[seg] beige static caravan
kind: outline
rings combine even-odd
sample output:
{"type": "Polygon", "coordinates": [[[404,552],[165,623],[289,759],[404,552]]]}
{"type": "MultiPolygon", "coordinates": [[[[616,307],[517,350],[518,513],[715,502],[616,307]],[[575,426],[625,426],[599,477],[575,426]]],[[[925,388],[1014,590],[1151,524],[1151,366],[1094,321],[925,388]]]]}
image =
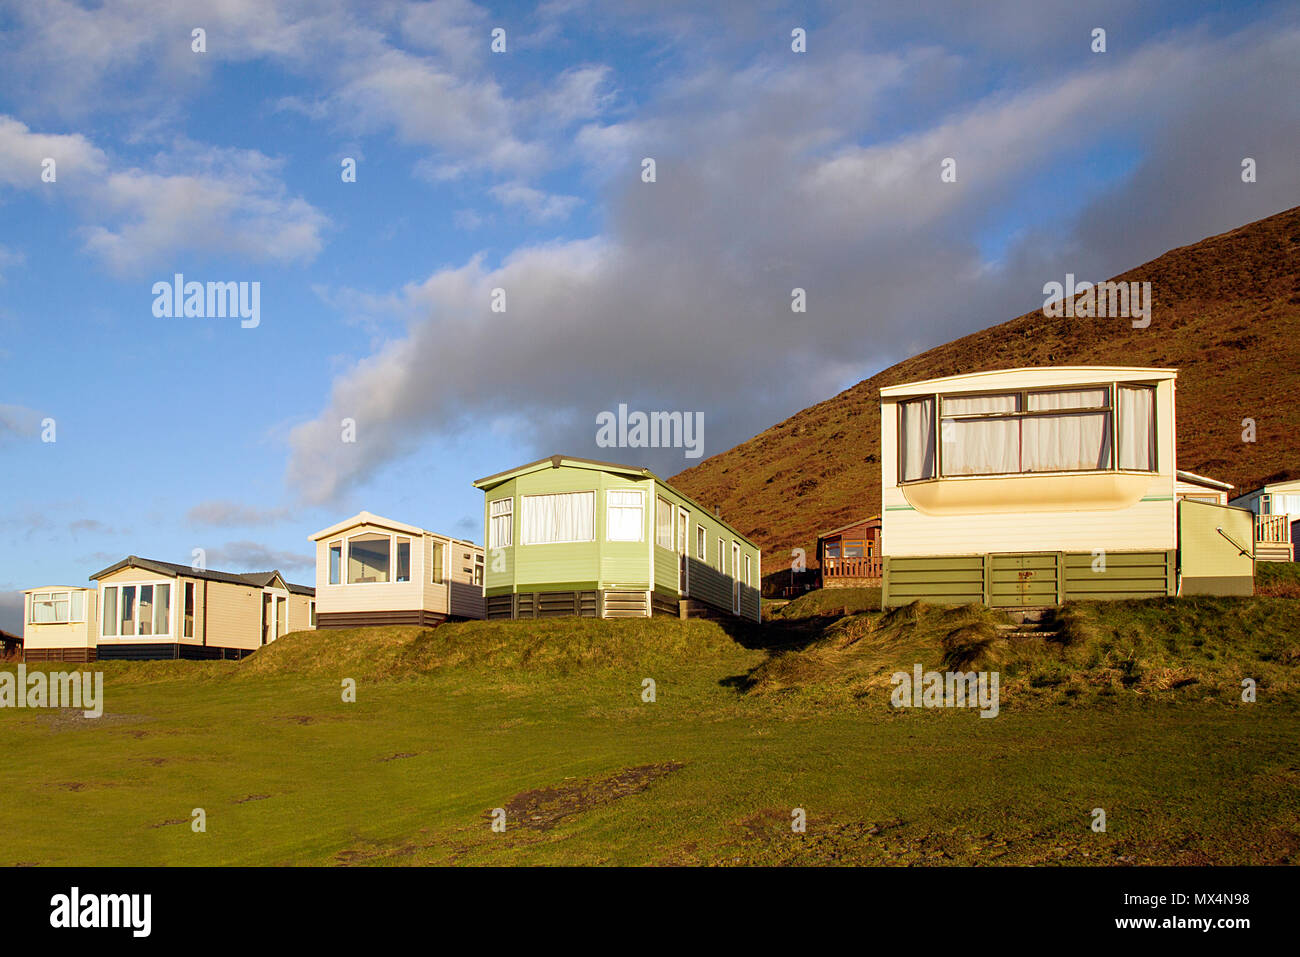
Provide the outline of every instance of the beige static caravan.
{"type": "Polygon", "coordinates": [[[482,619],[484,615],[483,579],[484,549],[472,543],[364,512],[310,536],[316,546],[317,622],[319,628],[341,628],[380,625],[434,625],[450,619],[482,619]]]}
{"type": "Polygon", "coordinates": [[[24,658],[28,661],[54,661],[91,662],[96,660],[97,629],[96,624],[97,593],[94,588],[74,586],[48,586],[24,591],[24,623],[23,640],[24,658]]]}
{"type": "Polygon", "coordinates": [[[1118,367],[1050,367],[990,371],[889,386],[881,390],[882,542],[885,605],[896,606],[916,600],[945,604],[977,602],[1004,607],[1052,606],[1068,599],[1116,599],[1177,595],[1180,527],[1195,531],[1196,549],[1216,549],[1198,568],[1213,568],[1220,594],[1248,593],[1253,581],[1253,560],[1214,528],[1231,523],[1230,509],[1205,503],[1180,526],[1175,435],[1175,369],[1118,367]],[[1212,522],[1208,537],[1199,534],[1207,521],[1212,522]],[[1215,525],[1218,507],[1226,517],[1215,525]]]}
{"type": "Polygon", "coordinates": [[[98,582],[99,616],[98,658],[103,659],[181,658],[186,659],[240,658],[287,633],[314,628],[314,588],[287,582],[278,571],[241,574],[197,569],[189,566],[130,556],[90,577],[98,582]]]}

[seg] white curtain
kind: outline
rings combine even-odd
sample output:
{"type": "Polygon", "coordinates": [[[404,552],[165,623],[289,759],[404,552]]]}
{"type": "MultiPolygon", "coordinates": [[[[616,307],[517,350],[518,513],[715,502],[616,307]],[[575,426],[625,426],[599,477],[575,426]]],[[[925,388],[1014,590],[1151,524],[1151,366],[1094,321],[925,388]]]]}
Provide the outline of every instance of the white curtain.
{"type": "Polygon", "coordinates": [[[930,398],[905,401],[899,404],[900,449],[901,459],[899,471],[901,481],[910,481],[935,477],[934,400],[930,398]]]}
{"type": "Polygon", "coordinates": [[[1108,407],[1109,390],[1103,387],[1091,389],[1030,393],[1027,399],[1027,411],[1048,411],[1070,409],[1104,409],[1108,407]]]}
{"type": "Polygon", "coordinates": [[[1121,386],[1119,390],[1119,424],[1120,434],[1119,467],[1123,469],[1154,471],[1156,467],[1154,388],[1121,386]]]}
{"type": "Polygon", "coordinates": [[[944,419],[941,425],[943,475],[968,475],[1014,473],[1020,470],[1020,442],[1019,419],[944,419]]]}
{"type": "Polygon", "coordinates": [[[1272,493],[1269,500],[1270,514],[1287,514],[1300,516],[1300,495],[1292,494],[1280,494],[1272,493]]]}
{"type": "Polygon", "coordinates": [[[942,415],[947,416],[984,414],[995,413],[1014,413],[1019,411],[1019,394],[1011,394],[964,396],[956,396],[944,397],[942,401],[942,415]]]}
{"type": "Polygon", "coordinates": [[[595,491],[523,496],[523,544],[538,544],[568,542],[584,542],[594,540],[594,521],[595,491]]]}
{"type": "Polygon", "coordinates": [[[490,510],[489,547],[508,547],[512,545],[513,514],[513,499],[503,499],[490,502],[490,510]]]}
{"type": "Polygon", "coordinates": [[[638,491],[616,491],[612,490],[607,493],[607,538],[611,541],[637,542],[642,540],[644,519],[644,501],[642,493],[638,491]]]}
{"type": "Polygon", "coordinates": [[[85,592],[73,592],[71,595],[71,621],[81,622],[85,621],[85,592]]]}
{"type": "Polygon", "coordinates": [[[1110,467],[1111,445],[1109,412],[1043,416],[1024,418],[1023,423],[1022,471],[1028,472],[1102,470],[1110,467]]]}
{"type": "Polygon", "coordinates": [[[155,588],[154,619],[154,635],[169,634],[170,628],[170,584],[157,584],[155,588]]]}
{"type": "MultiPolygon", "coordinates": [[[[1018,420],[1014,418],[944,419],[940,426],[941,458],[944,475],[996,474],[1020,471],[1020,437],[1018,420]]],[[[975,415],[997,413],[1013,413],[1019,410],[1019,396],[1015,394],[947,397],[943,399],[944,415],[975,415]]]]}
{"type": "Polygon", "coordinates": [[[673,546],[673,510],[671,504],[666,500],[656,496],[656,545],[672,550],[673,546]]]}

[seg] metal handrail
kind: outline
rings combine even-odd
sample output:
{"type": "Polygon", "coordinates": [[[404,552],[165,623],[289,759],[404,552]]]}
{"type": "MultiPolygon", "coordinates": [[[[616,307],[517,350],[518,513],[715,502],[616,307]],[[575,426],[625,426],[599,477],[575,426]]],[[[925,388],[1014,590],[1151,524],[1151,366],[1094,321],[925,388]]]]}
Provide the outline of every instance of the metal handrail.
{"type": "Polygon", "coordinates": [[[1242,545],[1225,532],[1221,526],[1216,527],[1216,532],[1238,548],[1239,552],[1244,556],[1253,558],[1253,551],[1245,549],[1242,545]]]}

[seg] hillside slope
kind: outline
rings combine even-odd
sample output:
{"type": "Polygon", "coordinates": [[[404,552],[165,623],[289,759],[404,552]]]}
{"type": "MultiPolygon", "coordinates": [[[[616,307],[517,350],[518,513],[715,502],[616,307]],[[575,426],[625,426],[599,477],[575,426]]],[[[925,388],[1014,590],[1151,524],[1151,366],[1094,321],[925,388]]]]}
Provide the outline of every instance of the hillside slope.
{"type": "Polygon", "coordinates": [[[764,574],[786,567],[792,547],[804,547],[812,557],[817,532],[880,511],[878,389],[891,384],[989,369],[1055,365],[1127,365],[1177,368],[1178,467],[1228,481],[1245,491],[1265,481],[1300,476],[1300,420],[1294,402],[1300,359],[1300,206],[1268,218],[1169,252],[1114,279],[1152,282],[1152,321],[1147,329],[1134,329],[1128,319],[1047,319],[1038,310],[916,355],[770,428],[746,442],[673,477],[672,483],[698,500],[721,505],[723,515],[764,547],[764,574]],[[1242,419],[1256,419],[1257,443],[1242,443],[1242,419]]]}

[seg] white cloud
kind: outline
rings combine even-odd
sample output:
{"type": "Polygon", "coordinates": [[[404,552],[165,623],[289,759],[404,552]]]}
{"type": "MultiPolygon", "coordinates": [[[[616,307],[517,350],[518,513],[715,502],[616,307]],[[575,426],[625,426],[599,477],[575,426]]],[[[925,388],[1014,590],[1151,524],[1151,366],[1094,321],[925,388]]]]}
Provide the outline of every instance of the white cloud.
{"type": "Polygon", "coordinates": [[[192,524],[198,526],[263,526],[286,521],[290,516],[289,510],[283,507],[266,509],[246,505],[228,500],[206,500],[195,505],[187,513],[187,520],[192,524]]]}
{"type": "MultiPolygon", "coordinates": [[[[1242,100],[1268,122],[1271,161],[1283,169],[1300,144],[1297,108],[1271,80],[1294,62],[1300,32],[1270,26],[1235,37],[1180,36],[1051,76],[1013,96],[990,95],[892,137],[870,139],[861,132],[941,56],[927,48],[883,56],[827,55],[807,69],[774,73],[765,61],[738,72],[705,67],[627,125],[590,123],[578,139],[623,164],[624,175],[609,178],[608,231],[601,237],[521,249],[493,269],[480,257],[403,288],[397,303],[408,328],[336,378],[326,408],[291,432],[287,480],[307,499],[327,502],[422,443],[499,422],[525,456],[561,450],[594,455],[594,415],[621,402],[643,409],[706,410],[707,456],[841,387],[872,360],[947,340],[1035,307],[1044,278],[1063,273],[1061,255],[1077,275],[1112,275],[1178,244],[1245,222],[1240,203],[1214,200],[1240,188],[1231,163],[1207,172],[1198,153],[1242,100]],[[1141,214],[1153,200],[1130,195],[1127,212],[1111,215],[1109,231],[1142,233],[1142,249],[1099,231],[1081,246],[1073,224],[1040,217],[997,269],[984,262],[975,239],[1034,178],[1068,173],[1080,145],[1113,142],[1141,155],[1141,168],[1176,181],[1195,177],[1197,201],[1179,214],[1179,229],[1141,214]],[[640,183],[638,154],[617,155],[630,143],[658,157],[658,182],[640,183]],[[959,183],[940,183],[938,162],[947,155],[959,159],[959,183]],[[789,291],[797,285],[808,290],[809,313],[792,315],[789,291]],[[338,421],[356,418],[358,443],[340,443],[338,421]],[[490,290],[506,290],[507,313],[489,311],[490,290]],[[1226,80],[1230,99],[1214,93],[1226,80]]],[[[1283,171],[1252,200],[1274,211],[1294,202],[1297,173],[1283,171]]],[[[689,464],[679,453],[624,454],[670,472],[689,464]]]]}
{"type": "Polygon", "coordinates": [[[522,209],[532,218],[540,222],[546,222],[566,219],[580,203],[581,199],[575,196],[547,193],[519,182],[513,182],[492,187],[488,192],[504,206],[522,209]]]}
{"type": "Polygon", "coordinates": [[[214,148],[183,140],[155,156],[152,170],[130,167],[114,170],[106,154],[81,135],[41,134],[9,116],[0,118],[0,184],[70,197],[80,204],[85,218],[95,220],[81,227],[86,249],[114,271],[127,274],[161,262],[172,263],[176,254],[188,251],[229,254],[254,262],[311,261],[321,249],[329,219],[304,199],[290,195],[279,177],[279,162],[256,151],[214,148]],[[41,162],[46,156],[56,159],[56,182],[47,184],[40,179],[41,162]]]}

